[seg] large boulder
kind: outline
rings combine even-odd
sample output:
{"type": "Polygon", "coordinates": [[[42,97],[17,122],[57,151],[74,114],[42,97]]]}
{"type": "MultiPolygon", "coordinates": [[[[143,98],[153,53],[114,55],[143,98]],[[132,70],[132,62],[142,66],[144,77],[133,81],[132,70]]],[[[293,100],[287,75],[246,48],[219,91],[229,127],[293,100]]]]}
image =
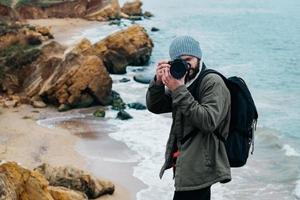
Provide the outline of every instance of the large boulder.
{"type": "Polygon", "coordinates": [[[122,74],[126,73],[126,66],[130,65],[137,66],[143,65],[147,64],[150,58],[152,51],[153,43],[149,36],[144,28],[138,25],[133,25],[128,28],[117,32],[94,44],[94,47],[97,53],[103,60],[106,67],[110,73],[117,74],[122,74]]]}
{"type": "Polygon", "coordinates": [[[141,16],[143,15],[142,10],[142,2],[139,0],[135,0],[133,1],[129,1],[125,2],[125,3],[121,9],[122,12],[130,16],[141,16]]]}
{"type": "Polygon", "coordinates": [[[62,186],[74,190],[80,191],[86,194],[90,198],[97,198],[102,195],[107,194],[112,194],[114,191],[114,186],[111,182],[107,181],[98,180],[98,179],[83,171],[75,168],[69,167],[53,167],[45,163],[40,166],[34,170],[44,175],[52,186],[62,186]]]}
{"type": "MultiPolygon", "coordinates": [[[[66,47],[63,46],[56,42],[53,41],[43,46],[41,50],[41,55],[38,60],[31,65],[31,69],[27,68],[27,72],[30,71],[31,72],[27,74],[26,78],[23,82],[23,87],[27,96],[32,97],[37,96],[46,80],[52,75],[57,67],[62,63],[63,59],[63,55],[66,48],[66,47]]],[[[25,74],[26,72],[22,72],[25,74]]]]}
{"type": "Polygon", "coordinates": [[[62,63],[60,63],[58,67],[56,67],[53,73],[45,82],[40,90],[39,95],[49,102],[55,104],[62,105],[60,104],[69,105],[72,107],[76,107],[84,101],[87,100],[89,103],[91,98],[94,100],[94,103],[99,103],[105,105],[109,103],[112,84],[112,80],[103,64],[102,60],[95,56],[85,56],[72,53],[68,53],[62,63]]]}
{"type": "Polygon", "coordinates": [[[48,190],[48,182],[40,173],[26,169],[13,162],[3,163],[5,164],[0,165],[0,200],[26,200],[30,199],[31,200],[54,200],[48,190]]]}
{"type": "Polygon", "coordinates": [[[100,1],[93,0],[89,2],[89,7],[87,11],[87,14],[83,17],[89,20],[105,21],[115,19],[119,19],[121,16],[121,9],[118,0],[103,1],[101,5],[103,6],[99,6],[99,3],[95,3],[100,1]]]}

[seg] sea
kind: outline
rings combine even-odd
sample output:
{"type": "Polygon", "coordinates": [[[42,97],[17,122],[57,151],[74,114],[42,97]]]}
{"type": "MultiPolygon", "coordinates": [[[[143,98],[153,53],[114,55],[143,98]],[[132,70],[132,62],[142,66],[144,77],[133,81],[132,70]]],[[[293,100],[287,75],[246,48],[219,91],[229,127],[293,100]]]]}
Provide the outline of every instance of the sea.
{"type": "MultiPolygon", "coordinates": [[[[255,137],[254,154],[250,155],[247,163],[243,168],[232,168],[232,181],[226,184],[215,184],[212,188],[212,200],[250,200],[254,199],[265,200],[300,200],[300,0],[294,0],[195,0],[143,0],[143,10],[152,12],[155,17],[134,22],[143,25],[154,42],[154,46],[151,58],[147,66],[128,66],[126,75],[111,75],[113,80],[113,90],[117,91],[126,103],[138,102],[145,104],[145,97],[148,86],[134,81],[133,77],[137,75],[146,76],[154,76],[157,61],[169,59],[168,50],[170,43],[176,36],[185,35],[190,35],[199,41],[203,52],[203,60],[209,68],[215,69],[227,76],[240,76],[245,80],[251,92],[257,107],[259,117],[255,137]],[[159,28],[158,32],[151,32],[152,27],[159,28]],[[123,78],[129,78],[129,82],[119,82],[123,78]]],[[[158,174],[164,160],[164,152],[171,124],[171,118],[169,114],[157,115],[145,110],[125,109],[134,119],[123,121],[115,118],[116,112],[108,108],[105,123],[115,128],[109,133],[109,137],[126,144],[136,155],[125,160],[120,158],[119,162],[134,162],[133,175],[147,186],[136,194],[136,200],[172,200],[174,189],[174,183],[171,170],[166,173],[163,179],[159,179],[158,174]]],[[[94,42],[98,41],[108,33],[123,29],[133,23],[123,19],[120,26],[111,26],[91,27],[72,39],[77,39],[83,36],[94,42]]],[[[66,116],[57,120],[68,120],[76,117],[84,120],[87,115],[81,114],[76,116],[66,116]]]]}

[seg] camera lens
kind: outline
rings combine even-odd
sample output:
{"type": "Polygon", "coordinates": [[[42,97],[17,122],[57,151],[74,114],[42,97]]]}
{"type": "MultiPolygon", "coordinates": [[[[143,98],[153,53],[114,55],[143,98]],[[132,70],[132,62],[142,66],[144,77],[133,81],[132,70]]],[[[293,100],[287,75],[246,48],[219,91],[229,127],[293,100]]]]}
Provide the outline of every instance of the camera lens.
{"type": "Polygon", "coordinates": [[[170,72],[172,76],[176,79],[181,79],[186,73],[189,67],[189,62],[188,64],[185,60],[179,59],[175,59],[175,60],[170,62],[171,67],[170,68],[170,72]]]}

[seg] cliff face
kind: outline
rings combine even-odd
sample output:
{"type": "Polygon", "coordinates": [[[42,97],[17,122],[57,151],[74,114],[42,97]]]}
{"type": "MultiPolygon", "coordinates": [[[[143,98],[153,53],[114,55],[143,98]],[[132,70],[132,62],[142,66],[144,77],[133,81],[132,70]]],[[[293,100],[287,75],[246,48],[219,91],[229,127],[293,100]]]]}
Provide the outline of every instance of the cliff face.
{"type": "Polygon", "coordinates": [[[6,5],[2,4],[1,3],[0,1],[0,19],[2,21],[16,21],[18,19],[17,14],[11,7],[8,6],[10,5],[6,5]]]}
{"type": "Polygon", "coordinates": [[[34,2],[23,4],[18,4],[16,10],[22,19],[27,19],[50,18],[64,18],[68,17],[73,18],[85,18],[89,19],[90,18],[102,21],[107,20],[111,18],[118,18],[120,10],[119,6],[118,1],[114,0],[94,0],[90,1],[86,0],[76,0],[72,1],[63,1],[50,4],[43,3],[42,1],[33,3],[34,2]]]}

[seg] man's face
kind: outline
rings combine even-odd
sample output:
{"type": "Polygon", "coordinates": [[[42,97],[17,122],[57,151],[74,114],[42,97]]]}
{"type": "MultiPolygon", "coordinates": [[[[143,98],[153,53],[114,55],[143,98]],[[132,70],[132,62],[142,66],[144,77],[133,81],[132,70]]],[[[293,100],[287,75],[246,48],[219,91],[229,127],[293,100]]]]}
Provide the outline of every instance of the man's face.
{"type": "Polygon", "coordinates": [[[200,65],[199,67],[199,63],[200,63],[198,58],[191,56],[186,55],[179,57],[184,60],[190,64],[190,67],[189,74],[187,74],[186,79],[186,81],[188,81],[192,79],[196,76],[199,71],[200,65]]]}

